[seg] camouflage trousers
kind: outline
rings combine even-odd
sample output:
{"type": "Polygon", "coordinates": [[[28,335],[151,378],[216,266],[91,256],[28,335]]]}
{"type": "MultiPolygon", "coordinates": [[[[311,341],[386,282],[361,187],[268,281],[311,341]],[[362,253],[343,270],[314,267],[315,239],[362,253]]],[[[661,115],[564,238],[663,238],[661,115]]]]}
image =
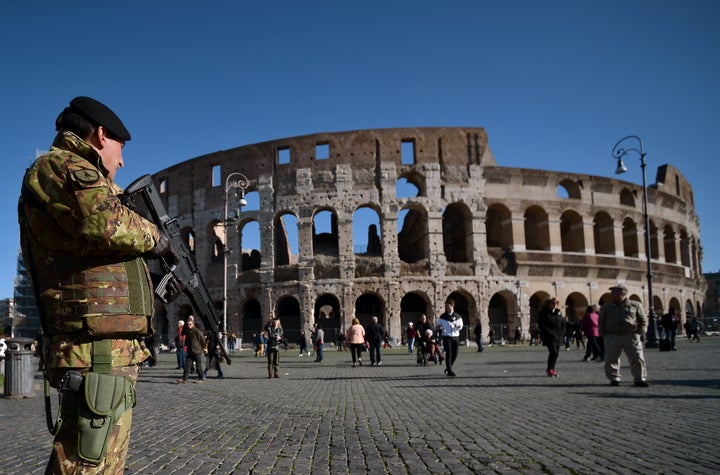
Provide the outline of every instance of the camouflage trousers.
{"type": "MultiPolygon", "coordinates": [[[[78,419],[65,407],[61,408],[62,425],[53,442],[53,448],[45,475],[82,475],[99,474],[110,475],[123,474],[126,456],[129,446],[132,417],[132,409],[127,410],[116,422],[112,428],[108,438],[107,449],[104,459],[97,465],[81,460],[77,454],[78,434],[78,419]]],[[[139,369],[138,365],[112,367],[112,375],[125,377],[135,384],[137,380],[139,369]]],[[[64,374],[65,370],[53,369],[47,371],[51,380],[58,377],[60,373],[64,374]]]]}

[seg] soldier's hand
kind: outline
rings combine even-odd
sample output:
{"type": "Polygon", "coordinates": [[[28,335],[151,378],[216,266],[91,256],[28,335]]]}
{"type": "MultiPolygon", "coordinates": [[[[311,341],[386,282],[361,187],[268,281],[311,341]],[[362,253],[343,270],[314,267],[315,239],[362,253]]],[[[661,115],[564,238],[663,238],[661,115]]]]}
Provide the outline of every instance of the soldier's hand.
{"type": "Polygon", "coordinates": [[[154,249],[146,253],[145,256],[148,259],[157,259],[163,257],[165,257],[169,264],[174,265],[179,262],[179,256],[172,247],[169,237],[160,231],[158,240],[154,249]]]}

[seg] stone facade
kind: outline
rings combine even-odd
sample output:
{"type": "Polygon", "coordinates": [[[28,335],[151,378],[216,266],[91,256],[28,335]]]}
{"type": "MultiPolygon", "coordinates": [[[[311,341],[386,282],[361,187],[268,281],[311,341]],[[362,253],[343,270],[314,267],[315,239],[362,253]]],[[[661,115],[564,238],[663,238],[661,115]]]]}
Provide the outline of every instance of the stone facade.
{"type": "MultiPolygon", "coordinates": [[[[153,175],[172,217],[177,216],[218,307],[223,309],[223,266],[226,261],[228,329],[248,341],[270,315],[279,315],[291,343],[316,322],[323,324],[329,342],[357,316],[364,324],[377,314],[393,339],[400,341],[407,323],[426,313],[432,321],[443,311],[443,301],[452,296],[470,334],[476,319],[504,340],[518,328],[526,335],[546,297],[558,296],[571,320],[579,318],[589,304],[607,301],[610,285],[624,281],[633,297],[648,306],[642,186],[606,177],[497,166],[483,128],[388,128],[384,129],[318,134],[282,139],[215,152],[177,164],[153,175]],[[251,204],[237,212],[237,187],[227,188],[229,174],[239,172],[249,178],[245,196],[251,204]]],[[[655,183],[648,187],[655,314],[659,315],[672,306],[678,308],[683,318],[701,313],[706,286],[700,265],[702,253],[699,225],[690,184],[673,166],[659,166],[655,183]]],[[[159,310],[156,323],[164,339],[190,310],[183,298],[159,310]]]]}

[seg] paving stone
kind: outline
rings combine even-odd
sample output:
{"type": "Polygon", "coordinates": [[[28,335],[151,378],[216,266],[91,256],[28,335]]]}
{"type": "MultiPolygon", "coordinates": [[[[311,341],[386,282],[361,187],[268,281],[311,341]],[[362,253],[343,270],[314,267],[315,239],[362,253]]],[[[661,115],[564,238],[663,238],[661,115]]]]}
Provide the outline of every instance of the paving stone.
{"type": "MultiPolygon", "coordinates": [[[[561,353],[557,366],[560,378],[548,378],[544,372],[547,354],[544,348],[512,345],[488,348],[483,354],[463,348],[456,364],[457,378],[444,377],[441,366],[416,366],[414,357],[401,349],[385,351],[382,367],[352,367],[348,352],[327,352],[323,364],[296,358],[283,358],[281,379],[266,379],[266,362],[247,351],[236,353],[231,366],[224,367],[225,379],[208,378],[205,384],[177,385],[174,355],[161,353],[158,366],[142,369],[137,387],[138,398],[125,474],[205,474],[371,474],[502,473],[536,474],[713,473],[717,466],[717,442],[720,411],[720,337],[707,337],[698,345],[680,339],[678,352],[664,353],[646,349],[650,388],[633,388],[625,358],[622,366],[625,378],[619,387],[608,386],[601,364],[582,363],[582,349],[561,353]]],[[[0,473],[43,474],[52,439],[45,426],[42,392],[38,376],[36,397],[18,400],[0,399],[0,416],[6,433],[0,445],[0,473]]]]}

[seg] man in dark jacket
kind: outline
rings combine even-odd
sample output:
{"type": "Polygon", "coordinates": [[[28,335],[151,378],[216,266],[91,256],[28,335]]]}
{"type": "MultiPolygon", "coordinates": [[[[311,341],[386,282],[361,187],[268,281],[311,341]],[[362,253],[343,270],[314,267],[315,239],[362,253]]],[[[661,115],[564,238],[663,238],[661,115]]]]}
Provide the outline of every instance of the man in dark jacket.
{"type": "Polygon", "coordinates": [[[206,341],[202,331],[195,327],[194,316],[190,315],[186,324],[186,328],[185,339],[187,351],[185,368],[181,379],[175,380],[180,383],[186,383],[194,361],[198,378],[197,383],[201,383],[205,380],[202,362],[203,356],[206,351],[206,341]]]}
{"type": "Polygon", "coordinates": [[[386,334],[382,325],[378,321],[378,316],[372,316],[372,322],[366,330],[366,337],[369,343],[371,366],[380,365],[382,364],[381,346],[386,334]]]}

